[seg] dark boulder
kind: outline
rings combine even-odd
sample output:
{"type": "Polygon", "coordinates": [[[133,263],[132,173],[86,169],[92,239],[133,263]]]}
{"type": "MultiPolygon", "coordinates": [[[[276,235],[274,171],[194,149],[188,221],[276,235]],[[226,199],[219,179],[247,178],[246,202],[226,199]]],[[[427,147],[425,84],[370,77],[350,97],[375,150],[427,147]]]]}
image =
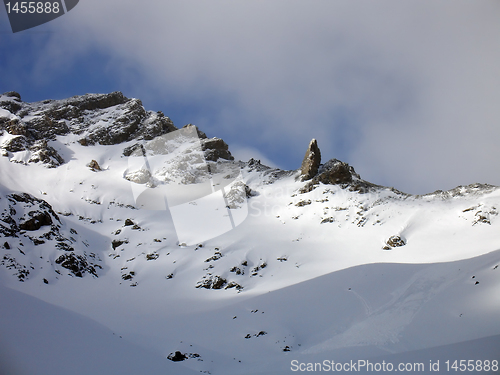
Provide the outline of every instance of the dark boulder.
{"type": "Polygon", "coordinates": [[[353,182],[353,176],[359,179],[359,175],[355,172],[353,167],[346,163],[335,159],[331,159],[320,168],[318,175],[314,178],[314,182],[320,182],[324,184],[330,184],[334,185],[343,184],[349,184],[353,182]]]}
{"type": "Polygon", "coordinates": [[[382,248],[385,250],[390,250],[395,247],[401,247],[405,245],[406,245],[406,240],[400,236],[398,235],[393,235],[386,241],[386,245],[382,248]]]}
{"type": "Polygon", "coordinates": [[[167,357],[167,359],[168,359],[175,362],[183,361],[187,359],[188,358],[184,353],[183,355],[180,351],[176,351],[174,355],[174,353],[170,353],[167,357]]]}
{"type": "Polygon", "coordinates": [[[50,214],[46,212],[39,212],[33,211],[28,214],[33,217],[23,222],[20,222],[19,227],[21,230],[34,231],[39,229],[43,226],[51,225],[53,222],[50,214]]]}
{"type": "Polygon", "coordinates": [[[88,166],[91,170],[95,172],[100,171],[102,170],[100,166],[96,160],[92,160],[88,165],[88,166]]]}
{"type": "Polygon", "coordinates": [[[228,150],[228,146],[222,139],[218,138],[212,138],[208,139],[202,139],[201,141],[202,149],[205,153],[205,159],[211,161],[216,161],[220,158],[228,160],[234,160],[234,158],[228,150]]]}
{"type": "Polygon", "coordinates": [[[124,226],[132,226],[136,224],[131,220],[131,219],[127,218],[125,221],[124,226]]]}
{"type": "Polygon", "coordinates": [[[114,250],[123,244],[127,242],[125,241],[117,240],[113,240],[112,243],[112,247],[114,250]]]}

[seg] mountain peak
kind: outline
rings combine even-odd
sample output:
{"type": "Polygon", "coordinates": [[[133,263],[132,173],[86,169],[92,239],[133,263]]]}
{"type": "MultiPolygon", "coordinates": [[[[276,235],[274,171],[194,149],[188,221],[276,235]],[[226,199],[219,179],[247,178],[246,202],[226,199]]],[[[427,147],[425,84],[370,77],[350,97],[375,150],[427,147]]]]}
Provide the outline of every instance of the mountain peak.
{"type": "MultiPolygon", "coordinates": [[[[47,141],[54,141],[57,136],[73,135],[76,141],[83,146],[99,145],[114,145],[134,140],[141,141],[149,141],[157,137],[177,130],[172,121],[161,112],[147,111],[139,99],[129,99],[120,92],[105,94],[88,94],[60,100],[47,100],[31,103],[22,102],[20,94],[12,91],[0,95],[0,132],[7,133],[0,143],[1,154],[15,161],[28,164],[40,162],[50,168],[56,167],[66,162],[47,141]],[[21,161],[18,157],[19,153],[23,153],[21,161]]],[[[234,159],[228,149],[228,145],[220,138],[209,138],[193,124],[189,124],[184,127],[194,127],[199,137],[208,160],[216,161],[220,158],[228,160],[234,159]]]]}

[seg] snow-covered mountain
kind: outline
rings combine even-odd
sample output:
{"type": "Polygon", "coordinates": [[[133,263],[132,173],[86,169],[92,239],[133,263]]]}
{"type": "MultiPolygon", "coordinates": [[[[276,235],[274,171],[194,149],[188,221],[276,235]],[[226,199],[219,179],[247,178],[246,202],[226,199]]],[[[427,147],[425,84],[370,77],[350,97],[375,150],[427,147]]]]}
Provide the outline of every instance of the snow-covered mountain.
{"type": "MultiPolygon", "coordinates": [[[[479,360],[491,370],[500,358],[500,188],[478,183],[416,197],[365,181],[347,164],[335,159],[322,163],[317,141],[310,142],[302,166],[294,172],[268,168],[252,158],[249,162],[235,161],[223,139],[209,138],[192,124],[179,129],[160,112],[146,111],[139,100],[126,98],[120,93],[90,95],[24,104],[19,94],[12,92],[0,95],[0,283],[0,366],[5,374],[197,374],[287,374],[310,369],[307,364],[317,365],[316,370],[328,371],[325,361],[340,363],[354,361],[425,364],[425,374],[439,359],[442,373],[457,360],[479,360]]],[[[473,372],[482,373],[475,361],[473,372]]]]}

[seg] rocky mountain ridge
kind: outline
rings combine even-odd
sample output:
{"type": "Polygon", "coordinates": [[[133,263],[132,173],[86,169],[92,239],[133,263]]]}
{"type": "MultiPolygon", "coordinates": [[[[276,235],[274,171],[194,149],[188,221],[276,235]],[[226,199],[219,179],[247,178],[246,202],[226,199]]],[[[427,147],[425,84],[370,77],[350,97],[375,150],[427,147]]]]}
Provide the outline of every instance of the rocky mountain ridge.
{"type": "MultiPolygon", "coordinates": [[[[226,143],[220,138],[209,138],[194,125],[189,124],[181,128],[187,132],[196,132],[201,143],[201,151],[208,167],[199,169],[199,157],[194,149],[186,149],[183,155],[175,157],[168,170],[159,169],[154,176],[150,170],[126,170],[121,178],[133,183],[152,187],[167,183],[166,175],[175,176],[184,184],[193,184],[213,179],[229,189],[224,193],[228,210],[236,210],[262,193],[262,187],[269,186],[288,178],[294,178],[299,184],[287,195],[295,207],[307,208],[312,212],[322,212],[319,223],[334,223],[339,221],[339,213],[350,208],[336,208],[334,212],[325,204],[319,209],[309,196],[327,195],[322,199],[316,198],[316,202],[328,202],[329,191],[334,187],[340,192],[344,192],[357,212],[349,220],[362,227],[370,220],[366,216],[368,201],[372,210],[388,201],[412,199],[449,199],[490,193],[498,189],[491,185],[475,184],[416,197],[363,180],[350,165],[334,158],[321,164],[321,153],[316,140],[310,142],[300,170],[286,171],[270,168],[253,159],[246,162],[234,161],[226,143]],[[228,177],[234,178],[241,170],[249,178],[229,186],[228,177]],[[372,200],[369,193],[386,196],[382,199],[372,200]]],[[[19,93],[9,92],[0,96],[0,145],[4,158],[27,167],[31,165],[42,165],[50,169],[56,169],[67,163],[51,143],[60,137],[72,135],[71,141],[65,140],[65,144],[76,144],[89,150],[93,147],[118,147],[121,158],[147,154],[151,148],[146,142],[178,130],[169,118],[158,112],[146,111],[139,100],[126,98],[121,92],[106,94],[90,94],[62,100],[49,100],[33,103],[22,103],[19,93]]],[[[86,273],[97,277],[104,265],[100,256],[90,250],[88,243],[71,224],[63,222],[65,217],[73,216],[90,225],[99,225],[102,221],[102,214],[98,215],[81,212],[70,207],[58,208],[58,214],[45,199],[45,192],[38,197],[24,192],[10,192],[6,190],[1,196],[0,233],[3,238],[3,249],[7,251],[1,263],[23,282],[34,269],[33,261],[19,263],[13,253],[24,254],[23,248],[27,242],[47,252],[56,273],[61,274],[64,267],[71,275],[81,277],[86,273]]],[[[498,213],[498,208],[478,204],[470,210],[476,214],[474,223],[489,223],[498,213]]],[[[97,207],[122,206],[129,210],[138,208],[134,202],[127,203],[82,195],[82,199],[97,207]]],[[[384,245],[385,249],[405,245],[405,238],[395,234],[384,245]]],[[[96,160],[87,160],[86,166],[94,173],[107,173],[109,168],[102,168],[96,160]]],[[[107,239],[113,250],[129,242],[129,238],[107,239]]],[[[220,285],[209,278],[204,283],[210,287],[220,285]]],[[[301,217],[300,213],[290,215],[295,220],[301,217]]],[[[283,206],[280,211],[291,211],[283,206]]],[[[92,190],[98,189],[92,184],[92,190]]],[[[113,233],[123,232],[119,229],[113,233]]]]}
{"type": "MultiPolygon", "coordinates": [[[[120,91],[107,94],[89,94],[61,100],[48,100],[32,103],[21,102],[21,94],[14,92],[6,92],[0,98],[0,108],[7,112],[0,113],[0,131],[5,134],[0,144],[0,151],[4,157],[11,157],[15,153],[23,152],[30,156],[22,161],[12,158],[13,162],[34,163],[41,163],[51,168],[64,164],[66,162],[48,142],[59,136],[73,134],[78,136],[77,140],[82,146],[120,144],[134,140],[139,141],[148,141],[177,130],[172,121],[161,112],[146,111],[139,99],[128,99],[120,91]]],[[[310,181],[303,190],[312,189],[320,182],[324,184],[351,184],[354,180],[358,183],[351,188],[358,191],[378,186],[361,180],[352,167],[346,163],[333,159],[321,165],[321,154],[316,140],[312,140],[307,151],[301,169],[301,181],[310,181]]],[[[220,159],[234,160],[225,142],[219,138],[208,139],[205,133],[196,128],[201,141],[206,160],[215,162],[220,159]]],[[[135,143],[124,148],[123,155],[128,157],[141,143],[135,143]]],[[[250,161],[250,166],[256,161],[250,161]]],[[[184,128],[194,125],[188,124],[184,128]]]]}
{"type": "MultiPolygon", "coordinates": [[[[4,110],[0,115],[0,130],[8,134],[2,142],[0,148],[2,155],[8,157],[9,153],[13,153],[25,151],[30,153],[27,163],[43,163],[50,167],[57,167],[65,162],[53,147],[49,146],[47,142],[59,136],[74,134],[78,136],[78,142],[84,146],[97,144],[106,145],[112,145],[135,140],[151,140],[161,135],[177,130],[172,121],[161,112],[146,111],[139,99],[128,99],[120,91],[108,94],[89,94],[62,100],[48,100],[32,103],[21,102],[21,96],[15,92],[6,92],[0,98],[0,108],[4,110]]],[[[199,132],[203,147],[207,152],[208,159],[214,161],[220,158],[233,159],[225,142],[217,138],[208,139],[204,133],[199,132]]]]}
{"type": "MultiPolygon", "coordinates": [[[[235,161],[222,138],[209,138],[193,124],[177,129],[164,114],[146,111],[138,99],[126,99],[121,93],[91,94],[62,100],[25,103],[13,92],[0,96],[0,166],[2,173],[0,190],[0,293],[10,301],[26,301],[26,308],[15,303],[1,305],[12,317],[25,316],[13,327],[26,327],[26,320],[36,325],[29,312],[41,304],[14,296],[13,289],[50,303],[51,311],[61,306],[73,327],[73,311],[102,324],[107,330],[97,329],[97,337],[106,337],[120,350],[115,340],[131,342],[159,358],[152,373],[289,374],[290,355],[316,360],[321,356],[347,360],[451,344],[500,334],[498,319],[499,264],[500,190],[493,185],[477,184],[416,196],[364,181],[350,165],[334,158],[322,164],[318,141],[311,140],[300,169],[288,171],[267,167],[257,160],[235,161]]],[[[30,353],[8,320],[0,322],[0,338],[36,365],[61,363],[59,352],[42,356],[36,347],[30,353]]],[[[59,331],[66,348],[86,335],[69,337],[57,321],[48,334],[36,336],[41,341],[59,331]]],[[[67,354],[75,363],[90,362],[85,351],[67,354]]],[[[100,373],[109,374],[116,369],[115,363],[110,365],[100,373]]],[[[67,375],[62,368],[45,372],[67,375]]]]}
{"type": "MultiPolygon", "coordinates": [[[[2,134],[0,141],[0,153],[15,162],[28,163],[41,163],[50,168],[62,165],[65,161],[49,143],[57,137],[72,134],[77,135],[77,142],[84,146],[121,144],[131,141],[148,141],[179,129],[162,112],[147,111],[140,100],[127,98],[120,92],[105,94],[88,94],[61,100],[45,100],[40,102],[28,103],[23,102],[19,93],[12,91],[0,95],[0,130],[2,134]],[[29,156],[21,161],[11,156],[13,154],[23,152],[29,156]]],[[[300,170],[300,181],[308,181],[300,191],[304,192],[311,191],[320,183],[328,185],[341,185],[353,191],[364,192],[378,188],[386,188],[361,179],[352,166],[334,158],[321,164],[321,152],[314,138],[309,145],[300,170]]],[[[215,162],[220,159],[234,160],[226,143],[220,138],[208,138],[205,133],[195,127],[201,142],[206,160],[215,162]]],[[[135,143],[124,148],[123,155],[128,157],[141,143],[135,143]]],[[[485,184],[471,184],[477,189],[492,190],[496,186],[485,184]]],[[[261,163],[252,159],[248,163],[248,167],[261,163]]],[[[274,170],[274,174],[287,174],[274,170]]],[[[183,127],[187,128],[194,125],[188,124],[183,127]]],[[[272,169],[263,165],[264,170],[272,169]]]]}

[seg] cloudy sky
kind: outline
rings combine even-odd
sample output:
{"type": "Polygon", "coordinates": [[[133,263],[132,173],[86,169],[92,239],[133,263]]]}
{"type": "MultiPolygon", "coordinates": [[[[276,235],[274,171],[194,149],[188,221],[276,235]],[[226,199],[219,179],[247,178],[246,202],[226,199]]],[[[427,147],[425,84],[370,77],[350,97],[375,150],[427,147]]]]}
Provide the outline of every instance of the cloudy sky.
{"type": "Polygon", "coordinates": [[[82,0],[71,12],[49,23],[15,34],[11,32],[5,9],[0,12],[0,92],[17,90],[25,101],[56,99],[93,92],[122,91],[126,96],[140,98],[147,110],[162,110],[179,127],[193,122],[209,135],[224,138],[235,156],[246,160],[252,156],[286,169],[298,169],[311,138],[317,138],[324,162],[333,157],[350,163],[364,179],[412,193],[424,193],[476,182],[500,184],[500,1],[424,0],[226,0],[183,0],[142,2],[129,0],[82,0]]]}

